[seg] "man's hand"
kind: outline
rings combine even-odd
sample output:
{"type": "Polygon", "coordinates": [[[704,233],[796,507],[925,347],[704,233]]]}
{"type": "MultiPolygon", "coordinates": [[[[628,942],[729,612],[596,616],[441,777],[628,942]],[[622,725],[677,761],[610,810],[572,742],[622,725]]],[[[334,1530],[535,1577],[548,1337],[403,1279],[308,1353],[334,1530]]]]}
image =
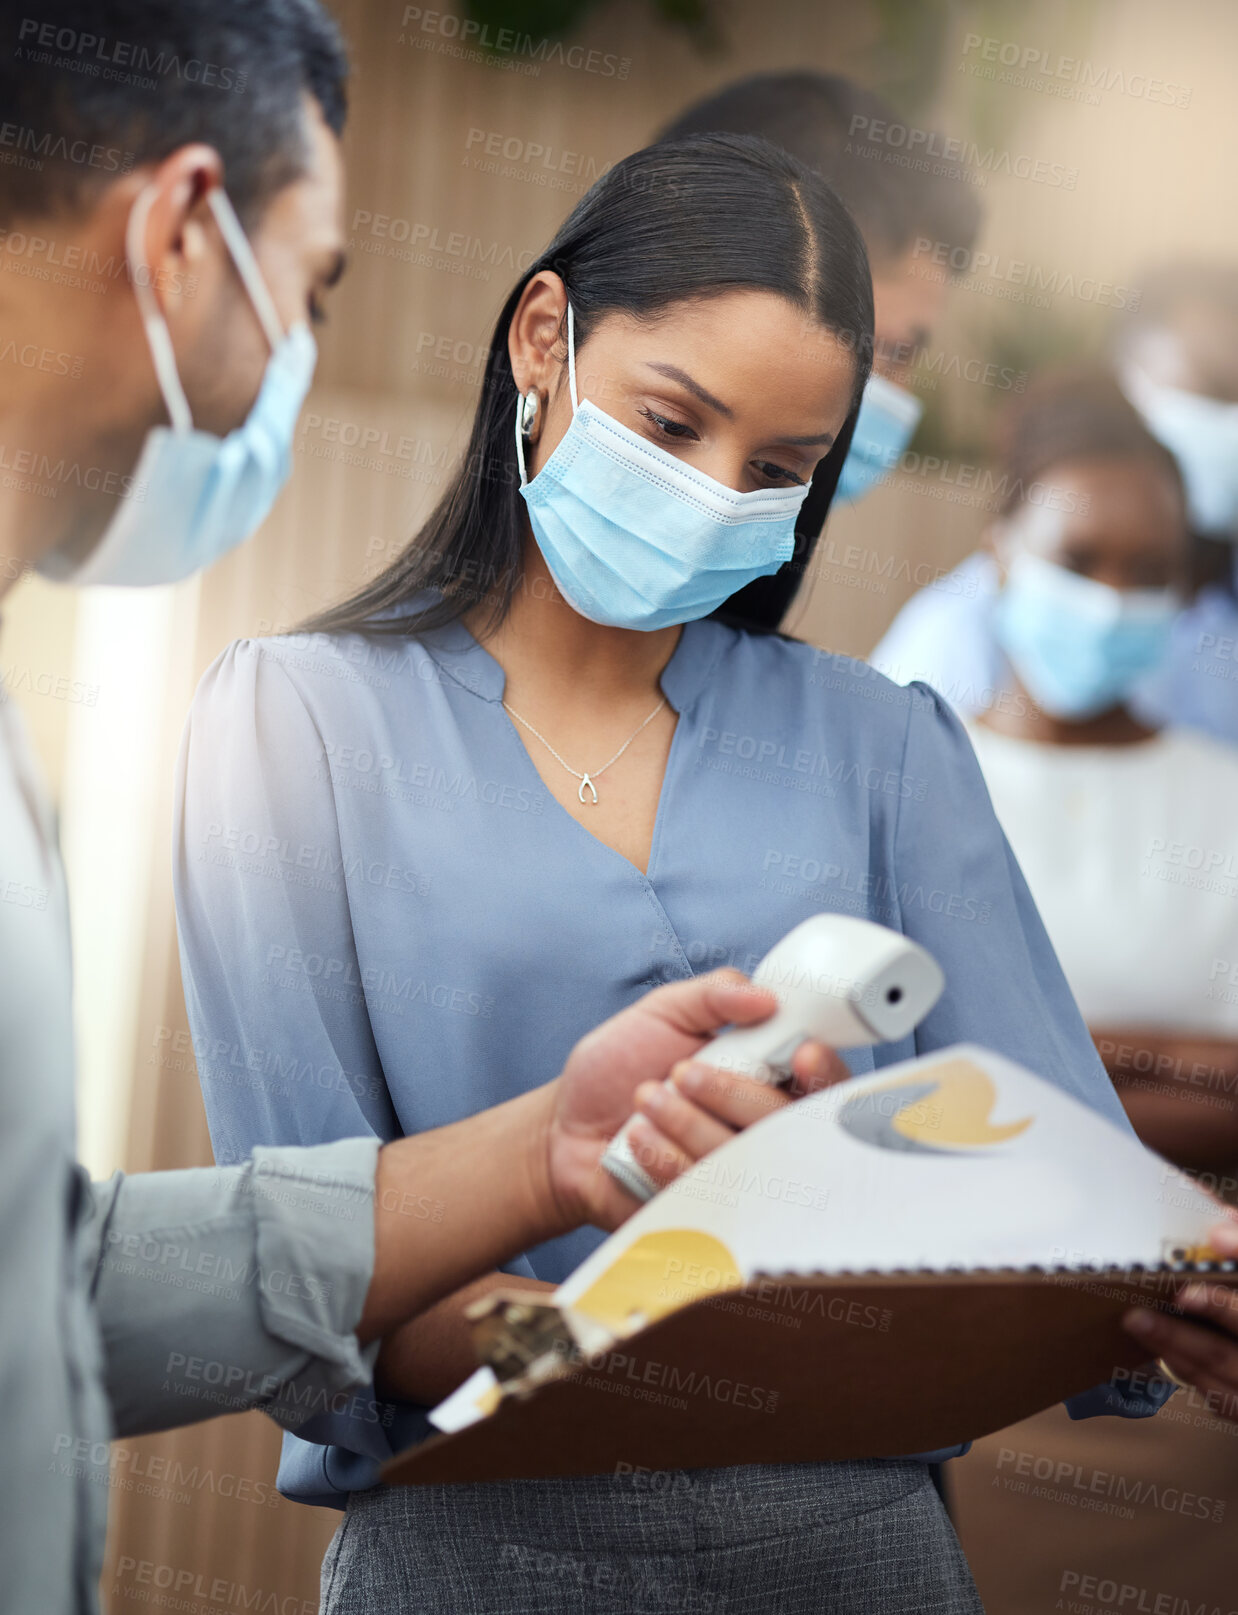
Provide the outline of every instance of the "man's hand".
{"type": "MultiPolygon", "coordinates": [[[[661,1185],[748,1124],[791,1102],[789,1095],[728,1073],[685,1065],[720,1028],[761,1022],[778,1007],[774,995],[753,989],[738,972],[724,971],[655,990],[580,1040],[556,1080],[460,1122],[392,1142],[379,1150],[376,1180],[374,1270],[357,1334],[363,1344],[406,1323],[467,1283],[502,1266],[516,1254],[587,1223],[613,1228],[638,1207],[599,1164],[606,1145],[638,1106],[646,1117],[633,1142],[648,1173],[661,1185]],[[674,1067],[673,1089],[661,1083],[674,1067]]],[[[839,1057],[817,1043],[799,1049],[794,1062],[795,1086],[801,1093],[845,1079],[849,1073],[839,1057]]]]}
{"type": "MultiPolygon", "coordinates": [[[[586,1223],[613,1229],[638,1205],[599,1164],[608,1143],[634,1111],[642,1113],[630,1136],[633,1149],[648,1174],[660,1187],[743,1128],[792,1102],[793,1094],[691,1061],[693,1056],[726,1024],[749,1025],[764,1020],[779,1007],[773,993],[753,987],[738,971],[724,970],[656,989],[585,1036],[573,1050],[554,1088],[554,1108],[546,1140],[549,1187],[567,1228],[586,1223]]],[[[795,1054],[795,1092],[805,1093],[845,1079],[851,1074],[838,1055],[819,1043],[807,1043],[795,1054]]]]}
{"type": "MultiPolygon", "coordinates": [[[[1204,1328],[1195,1323],[1141,1308],[1130,1311],[1124,1320],[1129,1331],[1177,1378],[1215,1399],[1217,1415],[1238,1424],[1238,1289],[1197,1281],[1186,1285],[1176,1298],[1176,1305],[1193,1317],[1218,1327],[1204,1328]]],[[[1219,1256],[1228,1259],[1238,1258],[1238,1220],[1231,1218],[1210,1230],[1209,1243],[1219,1256]]]]}

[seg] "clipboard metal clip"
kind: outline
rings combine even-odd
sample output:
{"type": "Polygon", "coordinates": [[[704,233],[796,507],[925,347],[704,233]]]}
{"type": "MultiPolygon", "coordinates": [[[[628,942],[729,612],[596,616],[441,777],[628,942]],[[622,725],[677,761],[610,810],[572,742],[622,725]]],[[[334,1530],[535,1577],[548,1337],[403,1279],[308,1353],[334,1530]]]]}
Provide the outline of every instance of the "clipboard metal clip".
{"type": "Polygon", "coordinates": [[[579,1348],[559,1308],[533,1299],[530,1292],[495,1291],[470,1305],[465,1311],[480,1364],[491,1367],[504,1395],[527,1395],[538,1385],[571,1370],[579,1356],[579,1348]]]}

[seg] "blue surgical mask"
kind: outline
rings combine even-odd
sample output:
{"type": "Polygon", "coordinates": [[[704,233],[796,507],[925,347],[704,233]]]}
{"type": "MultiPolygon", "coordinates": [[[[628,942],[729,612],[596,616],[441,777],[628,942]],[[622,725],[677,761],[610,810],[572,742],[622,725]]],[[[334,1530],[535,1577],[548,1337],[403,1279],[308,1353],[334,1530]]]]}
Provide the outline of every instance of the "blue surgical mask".
{"type": "Polygon", "coordinates": [[[130,276],[171,425],[150,430],[126,494],[97,544],[80,564],[56,550],[43,557],[36,569],[51,580],[78,585],[157,585],[176,582],[205,567],[245,540],[264,519],[290,474],[294,427],[314,373],[317,349],[308,327],[300,323],[285,333],[246,236],[225,193],[214,189],[208,201],[272,350],[255,403],[243,425],[222,438],[195,428],[175,362],[169,331],[153,291],[145,251],[146,224],[155,192],[149,188],[137,198],[128,221],[126,243],[130,276]]]}
{"type": "Polygon", "coordinates": [[[1119,590],[1070,571],[1020,549],[1009,563],[1005,585],[996,602],[994,624],[997,639],[1025,690],[1044,711],[1061,719],[1084,720],[1121,703],[1141,677],[1153,669],[1165,655],[1182,601],[1173,590],[1119,590]]]}
{"type": "Polygon", "coordinates": [[[1192,525],[1200,532],[1222,539],[1238,540],[1238,403],[1221,401],[1152,382],[1141,369],[1131,366],[1123,374],[1123,387],[1155,436],[1175,455],[1182,473],[1192,525]]]}
{"type": "Polygon", "coordinates": [[[519,397],[516,414],[516,448],[522,487],[535,539],[559,591],[579,614],[601,625],[649,631],[704,617],[753,580],[776,572],[793,555],[795,522],[808,485],[738,492],[694,469],[576,395],[573,310],[567,310],[569,383],[573,414],[565,434],[537,475],[527,480],[519,397]]]}
{"type": "Polygon", "coordinates": [[[867,381],[857,415],[853,438],[840,475],[836,495],[843,501],[855,502],[885,478],[898,464],[914,434],[923,412],[923,405],[915,395],[875,373],[867,381]]]}

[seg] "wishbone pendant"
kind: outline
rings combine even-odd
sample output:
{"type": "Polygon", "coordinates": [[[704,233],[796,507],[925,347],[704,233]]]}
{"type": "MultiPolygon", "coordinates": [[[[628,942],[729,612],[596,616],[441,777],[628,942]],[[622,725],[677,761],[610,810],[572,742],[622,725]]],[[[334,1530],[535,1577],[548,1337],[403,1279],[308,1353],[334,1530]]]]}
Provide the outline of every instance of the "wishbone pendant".
{"type": "Polygon", "coordinates": [[[592,794],[592,801],[595,806],[598,801],[598,793],[594,784],[589,775],[585,773],[582,777],[578,790],[578,798],[583,804],[586,800],[585,793],[586,787],[592,794]]]}

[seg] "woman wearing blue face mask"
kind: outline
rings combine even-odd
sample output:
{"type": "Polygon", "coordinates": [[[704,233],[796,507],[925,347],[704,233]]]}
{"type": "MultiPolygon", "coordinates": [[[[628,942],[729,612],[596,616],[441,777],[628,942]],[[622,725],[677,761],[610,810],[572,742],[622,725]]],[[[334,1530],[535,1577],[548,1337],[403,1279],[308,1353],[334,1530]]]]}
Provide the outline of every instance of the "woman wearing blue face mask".
{"type": "MultiPolygon", "coordinates": [[[[1168,649],[1188,570],[1190,546],[1182,480],[1173,460],[1105,373],[1072,371],[1034,381],[1008,415],[1000,473],[1009,493],[1007,510],[990,535],[1001,582],[993,626],[1008,665],[1000,678],[1005,697],[973,725],[973,741],[1000,819],[1027,877],[1072,989],[1137,1131],[1150,1146],[1211,1184],[1232,1179],[1238,1158],[1238,996],[1223,978],[1238,955],[1238,749],[1186,729],[1149,727],[1127,705],[1131,689],[1155,670],[1168,649]]],[[[1064,1565],[1086,1563],[1090,1573],[1128,1585],[1174,1587],[1186,1607],[1224,1607],[1232,1601],[1233,1555],[1215,1521],[1238,1500],[1232,1431],[1198,1393],[1177,1396],[1151,1424],[1137,1430],[1107,1420],[1073,1425],[1056,1409],[980,1443],[956,1473],[957,1517],[988,1607],[1020,1615],[1053,1606],[1064,1565]],[[1038,1453],[1061,1474],[1120,1475],[1134,1507],[1079,1516],[1052,1504],[1037,1508],[993,1485],[1004,1450],[1038,1453]],[[1179,1493],[1209,1500],[1162,1531],[1146,1497],[1179,1493]]]]}
{"type": "MultiPolygon", "coordinates": [[[[1230,743],[1238,743],[1238,266],[1176,263],[1136,277],[1141,294],[1123,316],[1113,340],[1114,365],[1122,390],[1155,438],[1175,456],[1183,478],[1191,538],[1189,603],[1178,619],[1165,657],[1129,691],[1130,708],[1153,726],[1187,726],[1230,743]]],[[[964,716],[984,711],[1001,698],[1000,653],[992,632],[997,576],[991,555],[979,551],[967,557],[941,585],[926,588],[905,604],[871,655],[873,663],[901,682],[920,677],[942,691],[964,716]]]]}
{"type": "Polygon", "coordinates": [[[1176,465],[1105,372],[1071,371],[1039,380],[1009,413],[1001,476],[1009,503],[989,536],[1001,580],[992,627],[1005,659],[1002,700],[972,726],[973,740],[1000,818],[1012,839],[1071,985],[1135,1124],[1148,1142],[1184,1166],[1217,1170],[1238,1160],[1238,1110],[1229,1097],[1238,1082],[1238,1008],[1215,988],[1216,961],[1238,956],[1238,749],[1185,729],[1152,727],[1128,706],[1130,691],[1158,668],[1168,650],[1186,587],[1190,550],[1182,481],[1176,465]],[[1215,1104],[1185,1104],[1171,1082],[1140,1082],[1140,1071],[1180,1073],[1202,1062],[1213,1075],[1215,1104]]]}
{"type": "MultiPolygon", "coordinates": [[[[203,680],[183,750],[176,891],[190,1019],[204,1046],[265,1051],[242,1075],[207,1061],[201,1075],[216,1153],[231,1160],[261,1140],[417,1131],[526,1089],[575,1035],[652,984],[725,962],[748,970],[793,924],[824,908],[900,927],[939,958],[950,987],[912,1040],[847,1054],[856,1073],[968,1037],[992,1045],[1126,1125],[995,821],[963,731],[928,689],[907,689],[773,632],[792,597],[850,440],[871,344],[872,298],[863,247],[846,212],[823,181],[760,140],[714,135],[651,148],[619,163],[588,193],[503,306],[465,460],[426,525],[392,567],[301,635],[232,646],[203,680]]],[[[967,1570],[921,1461],[795,1466],[388,1491],[377,1487],[379,1461],[427,1432],[424,1413],[474,1366],[462,1309],[498,1283],[553,1287],[601,1237],[586,1231],[541,1247],[385,1342],[374,1400],[316,1412],[285,1451],[280,1485],[302,1500],[348,1507],[323,1569],[326,1611],[592,1611],[976,1609],[967,1570]]],[[[1077,1407],[1144,1413],[1147,1397],[1087,1397],[1077,1407]]],[[[847,1395],[817,1363],[824,1397],[847,1395]]]]}

